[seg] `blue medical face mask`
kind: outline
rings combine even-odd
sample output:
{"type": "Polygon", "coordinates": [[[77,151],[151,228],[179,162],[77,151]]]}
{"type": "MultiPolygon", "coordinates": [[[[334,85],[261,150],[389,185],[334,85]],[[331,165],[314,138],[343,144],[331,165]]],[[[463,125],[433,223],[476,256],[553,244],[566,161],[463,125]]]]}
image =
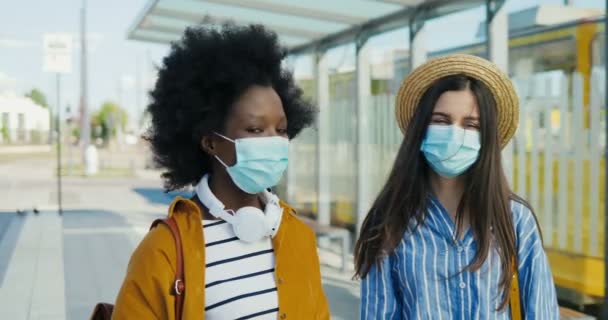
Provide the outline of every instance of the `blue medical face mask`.
{"type": "Polygon", "coordinates": [[[264,137],[246,138],[233,140],[222,135],[215,133],[219,136],[235,144],[236,156],[236,163],[232,166],[227,166],[219,157],[215,156],[218,161],[224,166],[234,183],[242,190],[250,194],[256,194],[277,185],[288,165],[289,145],[289,139],[277,136],[271,137],[264,137]]]}
{"type": "Polygon", "coordinates": [[[430,125],[427,130],[421,149],[428,163],[436,173],[444,177],[451,178],[461,175],[475,163],[479,156],[480,144],[480,135],[478,131],[474,130],[466,130],[460,127],[453,125],[449,126],[439,125],[430,125]]]}

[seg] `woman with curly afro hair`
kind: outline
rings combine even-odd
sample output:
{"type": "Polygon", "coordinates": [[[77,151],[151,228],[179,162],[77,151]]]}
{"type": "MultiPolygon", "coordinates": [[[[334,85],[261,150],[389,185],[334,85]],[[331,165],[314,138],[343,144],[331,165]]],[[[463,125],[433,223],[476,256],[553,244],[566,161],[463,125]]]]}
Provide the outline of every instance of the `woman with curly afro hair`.
{"type": "Polygon", "coordinates": [[[329,319],[329,309],[322,287],[314,232],[295,216],[294,211],[269,190],[278,183],[287,167],[289,143],[304,128],[313,123],[316,109],[302,97],[302,92],[295,84],[291,73],[280,67],[287,53],[278,43],[277,36],[260,25],[242,26],[226,25],[217,29],[201,27],[188,28],[180,42],[174,43],[160,70],[148,110],[153,121],[147,136],[157,163],[166,170],[163,175],[166,190],[176,190],[193,185],[196,192],[191,199],[177,197],[169,208],[169,217],[176,223],[181,243],[184,275],[181,279],[176,275],[180,269],[178,255],[171,229],[162,225],[152,229],[133,253],[113,314],[114,319],[279,319],[329,319]]]}

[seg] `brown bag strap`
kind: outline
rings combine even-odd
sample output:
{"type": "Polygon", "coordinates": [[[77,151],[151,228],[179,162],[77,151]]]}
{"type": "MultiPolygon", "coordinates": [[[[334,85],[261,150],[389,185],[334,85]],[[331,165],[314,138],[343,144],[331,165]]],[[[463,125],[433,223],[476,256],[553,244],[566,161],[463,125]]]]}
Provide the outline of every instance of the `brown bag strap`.
{"type": "Polygon", "coordinates": [[[173,218],[166,218],[164,219],[157,219],[152,224],[151,229],[155,227],[160,223],[166,225],[170,230],[174,239],[176,250],[176,273],[171,294],[175,296],[175,320],[181,320],[183,311],[183,300],[185,289],[184,274],[183,257],[182,244],[178,226],[176,222],[173,218]]]}

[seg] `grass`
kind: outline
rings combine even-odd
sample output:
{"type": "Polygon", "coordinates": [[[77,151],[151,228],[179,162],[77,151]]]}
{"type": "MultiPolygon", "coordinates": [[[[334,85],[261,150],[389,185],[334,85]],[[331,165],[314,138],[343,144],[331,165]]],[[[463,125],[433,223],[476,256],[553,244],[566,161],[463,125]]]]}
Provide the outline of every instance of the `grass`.
{"type": "Polygon", "coordinates": [[[25,160],[38,159],[54,159],[55,154],[50,152],[37,152],[35,153],[6,153],[0,154],[0,164],[9,163],[17,161],[25,160]]]}
{"type": "MultiPolygon", "coordinates": [[[[97,174],[96,174],[91,177],[102,178],[107,178],[128,177],[133,176],[133,172],[128,168],[120,168],[111,167],[107,168],[100,168],[97,174]]],[[[71,172],[66,166],[62,167],[62,176],[66,177],[70,176],[72,177],[85,176],[85,169],[83,165],[80,165],[72,167],[71,172]]],[[[55,174],[58,172],[55,170],[55,174]]]]}

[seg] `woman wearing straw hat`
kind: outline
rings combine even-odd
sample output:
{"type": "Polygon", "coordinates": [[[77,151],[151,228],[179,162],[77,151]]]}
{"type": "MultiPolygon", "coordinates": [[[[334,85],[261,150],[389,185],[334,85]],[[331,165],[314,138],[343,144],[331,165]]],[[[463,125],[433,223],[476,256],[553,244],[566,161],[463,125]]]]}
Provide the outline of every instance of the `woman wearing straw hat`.
{"type": "Polygon", "coordinates": [[[526,202],[511,191],[501,164],[501,150],[510,140],[517,128],[519,115],[518,99],[509,78],[493,64],[483,59],[467,55],[451,55],[430,61],[414,70],[401,85],[396,101],[396,118],[405,137],[386,183],[366,217],[355,250],[356,275],[362,279],[360,315],[364,319],[559,319],[554,283],[542,243],[541,235],[532,209],[526,202]]]}

